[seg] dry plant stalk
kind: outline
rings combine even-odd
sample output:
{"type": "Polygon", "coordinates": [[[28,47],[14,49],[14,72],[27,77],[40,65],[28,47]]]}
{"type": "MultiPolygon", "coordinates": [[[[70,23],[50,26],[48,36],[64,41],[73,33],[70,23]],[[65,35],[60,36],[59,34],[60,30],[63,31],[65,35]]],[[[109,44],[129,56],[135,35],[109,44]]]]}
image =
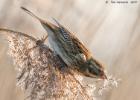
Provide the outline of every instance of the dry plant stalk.
{"type": "Polygon", "coordinates": [[[17,78],[17,85],[21,87],[25,92],[27,95],[26,99],[33,100],[55,100],[53,99],[62,100],[78,100],[76,99],[85,100],[94,100],[93,93],[89,93],[89,91],[93,90],[94,92],[95,87],[90,88],[86,85],[82,84],[82,78],[79,74],[68,67],[66,65],[48,46],[43,43],[38,45],[36,39],[26,34],[9,30],[5,29],[0,29],[8,38],[9,44],[9,53],[12,57],[16,66],[16,69],[18,73],[17,78]]]}
{"type": "MultiPolygon", "coordinates": [[[[8,38],[9,46],[9,53],[10,55],[13,59],[15,66],[16,64],[16,69],[18,73],[17,76],[17,85],[22,88],[25,92],[26,96],[25,99],[30,100],[82,100],[95,100],[94,93],[96,88],[95,84],[86,84],[83,82],[83,78],[80,73],[79,73],[71,68],[73,67],[68,67],[59,56],[52,51],[48,46],[43,43],[45,39],[39,40],[35,38],[24,33],[14,31],[0,28],[0,33],[3,33],[8,38]]],[[[105,90],[111,89],[109,88],[113,87],[117,87],[118,84],[116,79],[111,76],[106,74],[108,78],[106,80],[102,80],[105,82],[100,87],[98,91],[99,94],[103,94],[101,93],[105,90]]]]}

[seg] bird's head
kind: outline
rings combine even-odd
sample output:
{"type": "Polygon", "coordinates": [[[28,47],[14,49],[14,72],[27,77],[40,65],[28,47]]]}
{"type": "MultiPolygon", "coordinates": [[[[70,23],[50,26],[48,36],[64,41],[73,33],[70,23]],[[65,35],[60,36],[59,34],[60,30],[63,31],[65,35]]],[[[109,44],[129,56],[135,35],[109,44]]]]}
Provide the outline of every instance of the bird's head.
{"type": "Polygon", "coordinates": [[[92,77],[102,79],[107,79],[106,75],[105,75],[103,66],[98,62],[94,59],[92,58],[90,58],[90,59],[86,61],[85,65],[82,67],[86,68],[84,69],[85,71],[85,75],[89,77],[92,77]]]}

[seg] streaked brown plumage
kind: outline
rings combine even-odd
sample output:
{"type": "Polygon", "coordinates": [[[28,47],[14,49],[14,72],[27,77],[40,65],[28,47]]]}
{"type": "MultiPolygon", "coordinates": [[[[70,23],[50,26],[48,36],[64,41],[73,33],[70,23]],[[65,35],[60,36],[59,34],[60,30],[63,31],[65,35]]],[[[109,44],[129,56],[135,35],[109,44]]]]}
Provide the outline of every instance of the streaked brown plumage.
{"type": "Polygon", "coordinates": [[[86,47],[81,43],[79,39],[75,37],[75,36],[59,23],[54,19],[54,21],[58,24],[56,25],[55,25],[51,23],[44,20],[43,20],[35,15],[30,11],[23,7],[21,7],[22,9],[32,16],[38,19],[47,32],[48,34],[49,42],[53,49],[56,53],[57,54],[62,58],[67,65],[75,69],[82,74],[89,77],[93,77],[98,78],[105,79],[107,78],[104,72],[104,69],[102,65],[96,60],[92,57],[92,55],[86,47]]]}

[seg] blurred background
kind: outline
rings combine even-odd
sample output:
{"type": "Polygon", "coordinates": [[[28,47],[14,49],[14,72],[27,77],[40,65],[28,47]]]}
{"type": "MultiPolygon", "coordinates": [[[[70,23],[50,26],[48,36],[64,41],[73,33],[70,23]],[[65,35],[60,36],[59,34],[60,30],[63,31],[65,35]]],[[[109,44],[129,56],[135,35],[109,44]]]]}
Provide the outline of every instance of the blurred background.
{"type": "MultiPolygon", "coordinates": [[[[140,5],[139,0],[134,0],[138,3],[130,3],[130,0],[128,4],[123,3],[121,4],[115,3],[110,3],[110,0],[105,1],[103,0],[0,0],[0,27],[8,28],[14,30],[24,32],[35,37],[41,38],[43,36],[47,34],[38,21],[27,14],[20,9],[20,6],[24,6],[42,18],[43,18],[52,22],[52,17],[55,18],[77,36],[93,54],[95,58],[96,58],[104,64],[107,71],[115,77],[120,78],[121,82],[119,83],[118,88],[114,88],[100,96],[100,100],[140,100],[140,94],[139,96],[140,86],[140,35],[140,5]]],[[[20,89],[16,87],[16,72],[11,58],[7,54],[8,44],[6,40],[0,35],[0,100],[24,100],[24,94],[20,89]]]]}

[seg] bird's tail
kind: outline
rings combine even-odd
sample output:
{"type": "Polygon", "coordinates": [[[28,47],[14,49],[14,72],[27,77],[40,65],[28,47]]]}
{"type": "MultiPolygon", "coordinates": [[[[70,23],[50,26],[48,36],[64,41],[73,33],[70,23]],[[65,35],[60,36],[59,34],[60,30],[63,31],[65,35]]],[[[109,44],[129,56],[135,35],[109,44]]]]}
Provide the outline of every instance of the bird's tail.
{"type": "Polygon", "coordinates": [[[57,26],[45,20],[44,20],[37,16],[33,13],[24,7],[21,7],[21,9],[33,17],[40,21],[41,25],[44,27],[47,32],[49,32],[49,30],[54,31],[57,27],[57,26]]]}
{"type": "Polygon", "coordinates": [[[37,19],[42,22],[43,20],[30,11],[24,7],[21,7],[21,9],[33,17],[37,19]]]}

